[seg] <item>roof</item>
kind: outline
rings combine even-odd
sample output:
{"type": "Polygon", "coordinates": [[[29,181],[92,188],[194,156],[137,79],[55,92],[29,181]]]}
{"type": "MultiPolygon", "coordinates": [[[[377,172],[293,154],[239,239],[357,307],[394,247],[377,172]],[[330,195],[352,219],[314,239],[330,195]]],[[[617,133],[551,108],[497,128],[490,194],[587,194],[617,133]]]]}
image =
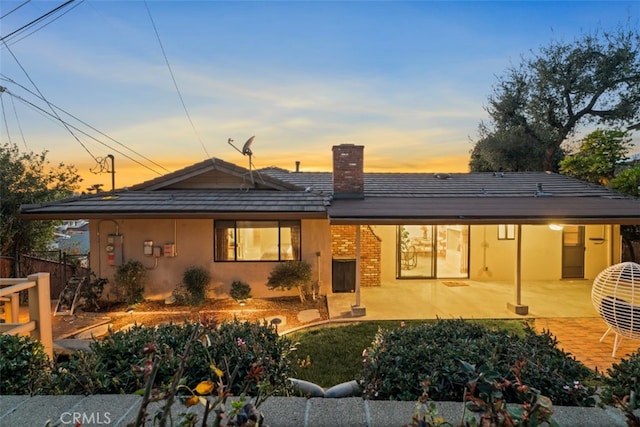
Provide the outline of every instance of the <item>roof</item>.
{"type": "MultiPolygon", "coordinates": [[[[364,199],[334,199],[327,210],[331,223],[363,223],[371,224],[425,222],[436,224],[485,223],[543,223],[556,222],[585,224],[590,223],[640,224],[640,200],[627,197],[601,186],[592,184],[563,175],[544,172],[519,172],[499,173],[364,173],[364,199]]],[[[291,172],[277,168],[262,169],[262,174],[329,196],[332,190],[332,174],[327,172],[291,172]]]]}
{"type": "Polygon", "coordinates": [[[605,188],[562,175],[540,172],[498,173],[365,173],[364,199],[332,199],[333,176],[331,172],[292,172],[279,168],[249,170],[216,158],[212,158],[158,178],[115,192],[82,196],[54,202],[21,206],[20,217],[32,219],[151,218],[283,219],[294,218],[328,218],[332,223],[395,224],[428,222],[436,224],[509,223],[532,224],[554,222],[585,224],[595,223],[640,224],[640,200],[626,197],[605,188]]]}
{"type": "MultiPolygon", "coordinates": [[[[546,193],[555,197],[625,197],[599,185],[592,184],[563,175],[545,172],[488,173],[364,173],[364,198],[377,197],[427,197],[431,198],[446,197],[484,197],[488,195],[502,197],[539,196],[546,193]]],[[[278,168],[261,169],[261,174],[284,182],[288,182],[300,188],[306,188],[318,193],[328,195],[332,193],[332,174],[328,172],[291,172],[278,168]]]]}
{"type": "Polygon", "coordinates": [[[113,193],[103,193],[78,197],[55,202],[25,205],[21,209],[21,214],[32,219],[64,219],[80,217],[85,219],[98,218],[211,218],[221,219],[228,218],[236,219],[249,218],[257,219],[261,218],[276,219],[299,218],[326,218],[326,211],[323,197],[315,194],[298,191],[250,191],[228,190],[205,190],[121,191],[113,193]]]}

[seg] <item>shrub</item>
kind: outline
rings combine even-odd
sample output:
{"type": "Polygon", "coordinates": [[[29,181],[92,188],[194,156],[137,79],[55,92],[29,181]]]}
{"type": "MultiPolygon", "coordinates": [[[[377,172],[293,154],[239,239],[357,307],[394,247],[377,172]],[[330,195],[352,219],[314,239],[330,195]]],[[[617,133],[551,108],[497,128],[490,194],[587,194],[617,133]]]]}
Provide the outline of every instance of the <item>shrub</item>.
{"type": "Polygon", "coordinates": [[[183,282],[187,297],[187,302],[192,305],[200,305],[206,300],[206,294],[211,278],[209,270],[203,267],[197,267],[193,266],[186,269],[183,274],[183,282]]]}
{"type": "MultiPolygon", "coordinates": [[[[459,320],[440,320],[434,323],[379,331],[370,347],[363,352],[363,373],[361,382],[367,396],[375,399],[416,400],[422,395],[421,383],[428,381],[429,385],[428,395],[434,400],[463,401],[465,385],[473,379],[462,362],[497,372],[502,378],[513,379],[511,368],[521,361],[520,373],[522,382],[538,390],[558,405],[593,405],[593,389],[582,385],[593,373],[585,366],[557,348],[555,339],[547,333],[538,336],[531,328],[527,328],[523,338],[501,330],[490,330],[478,324],[459,320]]],[[[506,395],[507,402],[517,400],[515,395],[506,395]]]]}
{"type": "Polygon", "coordinates": [[[295,287],[298,289],[300,299],[303,303],[305,300],[305,295],[309,293],[312,275],[311,266],[307,261],[288,261],[277,264],[269,275],[267,285],[269,289],[276,289],[289,290],[295,287]]]}
{"type": "Polygon", "coordinates": [[[116,284],[122,292],[126,303],[131,305],[140,302],[144,300],[144,281],[146,277],[147,271],[143,264],[138,261],[130,260],[118,267],[114,276],[114,280],[116,284]]]}
{"type": "Polygon", "coordinates": [[[251,286],[245,282],[241,281],[232,282],[230,294],[233,299],[237,301],[243,301],[251,297],[251,286]]]}
{"type": "Polygon", "coordinates": [[[631,410],[639,408],[640,404],[637,400],[640,395],[640,349],[625,358],[621,359],[620,363],[615,363],[607,371],[608,376],[604,377],[604,385],[602,389],[601,395],[602,403],[610,405],[619,405],[625,401],[631,406],[631,410]],[[634,395],[637,398],[633,399],[634,395]]]}
{"type": "Polygon", "coordinates": [[[193,384],[212,379],[211,363],[222,368],[228,366],[230,371],[237,369],[236,376],[225,371],[225,381],[233,393],[239,392],[246,388],[251,373],[259,366],[265,379],[273,389],[284,391],[288,385],[286,379],[291,376],[291,366],[287,356],[292,344],[287,337],[279,337],[273,329],[265,324],[234,321],[217,325],[213,322],[205,324],[187,323],[183,325],[173,324],[156,327],[135,326],[128,331],[112,332],[100,340],[91,343],[92,354],[78,353],[71,355],[68,361],[60,363],[54,378],[58,392],[66,394],[110,394],[133,393],[144,388],[146,379],[143,374],[148,367],[148,355],[152,347],[160,362],[153,387],[168,387],[180,365],[181,356],[196,327],[203,331],[191,348],[181,382],[187,384],[193,384]]]}
{"type": "Polygon", "coordinates": [[[41,394],[46,385],[51,366],[50,362],[42,344],[27,337],[6,334],[2,333],[0,337],[0,379],[0,395],[26,395],[41,394]]]}
{"type": "Polygon", "coordinates": [[[98,302],[102,296],[104,288],[104,286],[108,283],[108,279],[104,278],[98,278],[92,271],[91,276],[91,281],[81,288],[80,297],[83,298],[84,302],[83,308],[86,310],[99,310],[100,308],[98,302]]]}

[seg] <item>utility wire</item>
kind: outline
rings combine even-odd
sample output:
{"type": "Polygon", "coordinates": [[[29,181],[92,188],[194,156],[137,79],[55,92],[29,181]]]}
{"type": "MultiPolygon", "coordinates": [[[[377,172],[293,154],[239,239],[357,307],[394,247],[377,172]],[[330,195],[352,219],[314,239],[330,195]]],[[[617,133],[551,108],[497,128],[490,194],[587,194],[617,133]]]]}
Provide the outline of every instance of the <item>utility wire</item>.
{"type": "MultiPolygon", "coordinates": [[[[55,121],[61,123],[66,129],[71,128],[104,146],[128,159],[149,170],[159,175],[163,175],[160,172],[142,163],[136,159],[107,144],[73,125],[65,121],[58,116],[51,113],[29,101],[5,89],[4,92],[7,93],[16,99],[24,103],[37,111],[55,119],[55,121]]],[[[101,164],[102,162],[99,158],[93,157],[97,164],[101,164]]]]}
{"type": "Polygon", "coordinates": [[[5,42],[6,46],[6,39],[8,39],[12,36],[34,25],[67,6],[76,0],[68,0],[68,1],[39,17],[33,20],[3,37],[0,38],[0,41],[5,42]]]}
{"type": "MultiPolygon", "coordinates": [[[[9,142],[12,143],[10,130],[9,127],[9,123],[7,119],[6,110],[4,102],[4,98],[1,94],[5,93],[5,88],[0,87],[0,102],[2,109],[2,113],[5,124],[6,131],[9,142]]],[[[17,111],[13,97],[10,98],[13,109],[14,115],[16,119],[17,125],[19,131],[24,145],[26,150],[29,151],[24,135],[19,118],[18,117],[17,111]]]]}
{"type": "Polygon", "coordinates": [[[199,141],[207,157],[207,158],[211,158],[207,150],[205,145],[195,127],[185,103],[179,88],[170,64],[161,40],[157,29],[146,0],[144,2],[144,3],[150,19],[152,25],[161,50],[170,74],[175,88],[183,108],[185,112],[192,129],[199,141]]]}
{"type": "MultiPolygon", "coordinates": [[[[92,130],[110,140],[133,153],[139,157],[145,160],[163,170],[167,172],[172,172],[161,165],[141,154],[124,144],[120,142],[84,121],[58,106],[51,104],[58,110],[82,124],[86,126],[92,130]]],[[[2,79],[12,83],[18,86],[26,91],[32,95],[40,99],[37,94],[31,91],[27,88],[0,73],[0,77],[1,76],[5,77],[2,79]]],[[[10,93],[10,95],[20,98],[24,102],[28,102],[14,94],[10,93]]],[[[112,149],[105,144],[104,145],[112,149]]]]}
{"type": "Polygon", "coordinates": [[[10,131],[8,126],[8,122],[6,118],[6,111],[4,105],[4,98],[1,94],[5,92],[4,91],[0,91],[0,105],[2,108],[2,113],[5,123],[5,127],[7,135],[7,137],[10,143],[12,143],[10,131]]]}
{"type": "Polygon", "coordinates": [[[19,42],[33,34],[41,30],[59,19],[65,15],[70,12],[84,2],[84,0],[80,0],[80,1],[76,3],[71,7],[65,11],[48,22],[44,23],[44,24],[14,41],[13,38],[10,40],[12,45],[19,42]]]}
{"type": "Polygon", "coordinates": [[[13,9],[0,17],[0,19],[2,19],[16,11],[30,2],[32,0],[27,0],[21,4],[17,6],[13,9]]]}
{"type": "Polygon", "coordinates": [[[26,150],[29,151],[29,150],[24,134],[21,123],[19,119],[17,110],[15,104],[14,98],[12,97],[11,96],[11,101],[15,118],[16,118],[16,122],[24,145],[26,150]]]}
{"type": "MultiPolygon", "coordinates": [[[[44,96],[29,75],[17,58],[13,53],[13,52],[3,39],[2,42],[5,46],[17,64],[34,87],[40,96],[41,99],[48,105],[52,112],[65,127],[67,130],[97,163],[98,160],[71,130],[67,125],[66,122],[61,119],[52,105],[44,96]]],[[[69,0],[69,2],[74,0],[69,0]]]]}

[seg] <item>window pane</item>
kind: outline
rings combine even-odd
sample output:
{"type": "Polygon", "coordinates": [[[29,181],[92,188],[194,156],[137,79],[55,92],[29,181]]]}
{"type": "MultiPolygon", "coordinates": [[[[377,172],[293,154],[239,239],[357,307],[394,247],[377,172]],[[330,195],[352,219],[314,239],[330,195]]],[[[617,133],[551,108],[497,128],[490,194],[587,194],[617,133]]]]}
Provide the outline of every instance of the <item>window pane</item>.
{"type": "Polygon", "coordinates": [[[438,278],[463,278],[468,277],[468,255],[469,251],[468,247],[469,230],[469,226],[465,225],[447,225],[437,227],[437,274],[438,278]]]}
{"type": "Polygon", "coordinates": [[[214,246],[214,259],[217,261],[231,261],[235,260],[235,221],[215,221],[215,232],[214,237],[215,241],[214,246]]]}
{"type": "Polygon", "coordinates": [[[214,260],[219,261],[257,261],[300,260],[301,232],[300,221],[214,221],[214,260]]]}
{"type": "Polygon", "coordinates": [[[282,221],[280,224],[280,260],[300,260],[300,246],[301,242],[300,235],[300,225],[299,221],[282,221]]]}
{"type": "Polygon", "coordinates": [[[580,243],[580,226],[569,225],[565,225],[563,229],[563,242],[564,246],[578,246],[580,243]]]}
{"type": "Polygon", "coordinates": [[[237,256],[237,260],[251,261],[264,260],[278,260],[278,225],[277,221],[239,221],[236,223],[237,229],[237,245],[236,250],[237,256]]]}
{"type": "Polygon", "coordinates": [[[515,238],[515,225],[511,224],[501,224],[499,225],[498,226],[498,240],[514,240],[515,238]]]}

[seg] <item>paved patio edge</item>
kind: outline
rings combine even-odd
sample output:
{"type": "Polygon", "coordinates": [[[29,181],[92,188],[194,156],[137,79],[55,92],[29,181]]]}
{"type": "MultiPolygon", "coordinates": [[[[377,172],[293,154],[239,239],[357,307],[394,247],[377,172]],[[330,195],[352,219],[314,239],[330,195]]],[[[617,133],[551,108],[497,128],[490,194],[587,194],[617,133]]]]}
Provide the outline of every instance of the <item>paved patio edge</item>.
{"type": "MultiPolygon", "coordinates": [[[[0,396],[0,425],[19,427],[45,426],[48,421],[53,426],[75,425],[76,421],[80,421],[83,427],[104,426],[124,427],[135,421],[142,397],[135,395],[95,395],[87,396],[0,396]]],[[[411,422],[416,406],[415,402],[379,401],[371,401],[355,397],[338,399],[289,397],[270,397],[259,408],[264,415],[266,424],[272,427],[307,427],[342,426],[385,427],[402,426],[411,422]]],[[[626,426],[625,417],[621,410],[611,407],[601,408],[555,407],[554,417],[560,426],[577,427],[626,426]]],[[[458,425],[462,415],[462,402],[436,402],[438,414],[454,425],[458,425]]],[[[186,409],[180,404],[175,404],[172,409],[175,421],[182,412],[202,412],[202,405],[186,409]]],[[[157,403],[149,407],[151,415],[158,407],[157,403]]]]}

